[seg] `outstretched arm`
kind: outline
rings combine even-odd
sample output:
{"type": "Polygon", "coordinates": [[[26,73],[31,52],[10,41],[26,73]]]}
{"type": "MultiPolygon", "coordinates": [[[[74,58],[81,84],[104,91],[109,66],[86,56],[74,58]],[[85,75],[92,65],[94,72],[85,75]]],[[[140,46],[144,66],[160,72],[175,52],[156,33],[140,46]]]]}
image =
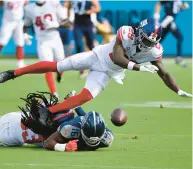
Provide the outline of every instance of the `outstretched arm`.
{"type": "Polygon", "coordinates": [[[175,80],[170,73],[168,73],[165,69],[163,62],[161,60],[157,60],[152,62],[151,63],[157,67],[158,67],[159,71],[157,72],[160,77],[164,82],[168,88],[169,88],[173,91],[177,93],[177,94],[181,96],[192,97],[192,95],[185,92],[179,89],[179,88],[175,80]]]}
{"type": "Polygon", "coordinates": [[[63,137],[59,131],[57,131],[50,136],[44,141],[44,148],[48,149],[49,150],[59,151],[62,152],[66,151],[68,152],[72,152],[77,150],[77,141],[79,140],[74,140],[70,141],[65,144],[64,144],[66,141],[64,137],[63,137]]]}
{"type": "MultiPolygon", "coordinates": [[[[127,58],[126,58],[124,54],[125,53],[124,51],[124,47],[123,49],[121,38],[124,38],[124,33],[123,35],[122,29],[119,29],[115,44],[113,48],[113,53],[109,54],[110,55],[111,55],[112,60],[114,63],[115,64],[123,68],[130,70],[140,71],[147,72],[155,73],[158,70],[157,67],[150,65],[141,66],[131,61],[127,58]]],[[[128,38],[128,35],[127,36],[128,38]]]]}

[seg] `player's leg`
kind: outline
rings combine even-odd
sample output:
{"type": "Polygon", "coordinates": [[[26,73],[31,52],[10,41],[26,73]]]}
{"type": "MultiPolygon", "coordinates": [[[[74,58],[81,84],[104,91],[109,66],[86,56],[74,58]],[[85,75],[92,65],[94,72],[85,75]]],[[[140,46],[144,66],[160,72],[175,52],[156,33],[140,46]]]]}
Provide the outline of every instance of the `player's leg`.
{"type": "Polygon", "coordinates": [[[11,79],[27,74],[37,74],[51,72],[61,72],[71,70],[82,70],[89,69],[93,66],[92,65],[99,61],[98,57],[95,55],[93,51],[88,51],[90,52],[85,52],[73,55],[63,60],[58,62],[42,61],[25,67],[12,70],[5,71],[0,73],[0,83],[3,83],[11,79]]]}
{"type": "Polygon", "coordinates": [[[17,23],[17,26],[13,33],[13,35],[16,47],[16,55],[18,62],[18,67],[20,68],[25,66],[24,61],[24,49],[23,51],[24,41],[23,26],[23,21],[21,21],[17,23]]]}
{"type": "Polygon", "coordinates": [[[12,35],[13,31],[15,27],[15,23],[14,22],[10,22],[5,20],[2,20],[2,23],[0,31],[0,52],[4,46],[6,46],[12,35]]]}
{"type": "Polygon", "coordinates": [[[94,38],[93,25],[88,25],[86,30],[84,30],[84,34],[86,39],[86,43],[89,49],[92,50],[94,46],[94,38]]]}
{"type": "MultiPolygon", "coordinates": [[[[38,56],[41,62],[42,61],[52,61],[54,60],[53,51],[51,44],[51,41],[46,41],[42,42],[38,42],[38,56]]],[[[46,72],[45,74],[45,78],[49,89],[51,93],[57,96],[58,98],[58,96],[55,83],[54,78],[54,76],[52,72],[46,72]]]]}
{"type": "MultiPolygon", "coordinates": [[[[84,27],[80,26],[75,25],[74,28],[74,32],[73,30],[75,43],[76,53],[79,53],[84,52],[84,48],[83,33],[83,28],[84,27]]],[[[81,79],[83,76],[83,78],[85,77],[84,70],[82,70],[80,71],[80,75],[81,79]]]]}
{"type": "Polygon", "coordinates": [[[183,38],[182,34],[179,29],[175,23],[176,22],[172,22],[171,26],[170,27],[171,32],[174,37],[175,37],[177,41],[177,45],[176,48],[177,46],[177,51],[176,64],[181,65],[179,66],[185,67],[187,66],[185,62],[184,62],[181,54],[182,46],[183,38]]]}
{"type": "MultiPolygon", "coordinates": [[[[53,41],[54,58],[54,61],[59,61],[64,59],[65,57],[64,47],[62,41],[60,37],[57,38],[57,39],[53,41]]],[[[59,73],[61,72],[57,72],[57,76],[56,80],[59,82],[61,82],[63,72],[59,73]]]]}
{"type": "Polygon", "coordinates": [[[87,77],[85,86],[83,90],[78,94],[74,96],[68,98],[64,101],[63,102],[49,108],[49,110],[53,113],[59,112],[59,111],[71,109],[81,105],[91,100],[97,96],[101,91],[105,89],[109,82],[109,77],[106,73],[102,72],[94,71],[90,71],[87,77]]]}
{"type": "Polygon", "coordinates": [[[162,42],[165,38],[168,33],[169,33],[170,29],[170,25],[172,22],[174,18],[171,16],[165,16],[161,23],[162,29],[163,30],[162,33],[161,41],[159,42],[162,42]]]}

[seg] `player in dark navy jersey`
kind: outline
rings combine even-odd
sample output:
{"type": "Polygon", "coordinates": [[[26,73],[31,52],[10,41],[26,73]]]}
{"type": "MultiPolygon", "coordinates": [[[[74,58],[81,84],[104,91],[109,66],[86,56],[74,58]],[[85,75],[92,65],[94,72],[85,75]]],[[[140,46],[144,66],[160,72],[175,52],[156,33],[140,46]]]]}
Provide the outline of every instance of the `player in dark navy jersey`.
{"type": "MultiPolygon", "coordinates": [[[[91,1],[85,0],[77,0],[73,1],[65,1],[64,6],[68,8],[68,9],[72,8],[73,9],[75,14],[74,23],[74,37],[76,49],[76,53],[79,53],[84,52],[84,44],[83,37],[85,37],[87,47],[88,47],[91,51],[94,46],[94,41],[93,24],[91,21],[91,14],[100,12],[100,5],[98,1],[99,0],[89,0],[91,1]]],[[[84,75],[83,71],[80,71],[81,75],[84,76],[84,75]]]]}
{"type": "Polygon", "coordinates": [[[156,3],[155,8],[154,18],[158,20],[159,20],[160,16],[160,11],[162,6],[164,7],[165,13],[164,17],[162,20],[161,25],[163,29],[161,42],[162,41],[163,41],[168,33],[171,32],[173,36],[177,39],[177,53],[176,64],[181,65],[179,66],[185,67],[186,65],[181,57],[182,45],[183,37],[175,21],[176,17],[179,13],[179,12],[188,8],[190,8],[189,7],[188,3],[184,3],[180,0],[167,1],[165,0],[164,1],[160,1],[156,3]]]}
{"type": "Polygon", "coordinates": [[[114,137],[111,131],[107,128],[106,129],[105,123],[102,117],[98,112],[92,111],[86,114],[81,107],[79,107],[75,109],[75,110],[78,115],[80,115],[69,121],[67,121],[61,124],[56,132],[46,139],[44,143],[44,147],[49,150],[62,151],[62,152],[67,151],[67,152],[78,151],[82,150],[83,151],[93,151],[99,148],[108,147],[113,143],[114,137]]]}

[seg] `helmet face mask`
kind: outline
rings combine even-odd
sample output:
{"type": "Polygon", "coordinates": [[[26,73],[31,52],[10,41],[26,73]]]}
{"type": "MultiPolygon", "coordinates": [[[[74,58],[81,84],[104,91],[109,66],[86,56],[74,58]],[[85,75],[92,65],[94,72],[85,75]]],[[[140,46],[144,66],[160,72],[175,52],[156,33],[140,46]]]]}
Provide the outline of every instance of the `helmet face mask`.
{"type": "Polygon", "coordinates": [[[100,115],[99,113],[92,111],[94,112],[90,112],[82,119],[81,130],[82,139],[84,140],[87,145],[93,147],[99,145],[101,140],[103,137],[106,129],[105,128],[105,124],[104,120],[100,115]]]}
{"type": "Polygon", "coordinates": [[[47,1],[45,0],[36,0],[36,4],[41,5],[42,5],[47,1]]]}
{"type": "Polygon", "coordinates": [[[138,45],[138,47],[142,50],[149,50],[155,46],[161,39],[161,34],[162,30],[160,24],[156,21],[150,18],[141,22],[141,23],[137,29],[136,35],[136,41],[138,45]]]}

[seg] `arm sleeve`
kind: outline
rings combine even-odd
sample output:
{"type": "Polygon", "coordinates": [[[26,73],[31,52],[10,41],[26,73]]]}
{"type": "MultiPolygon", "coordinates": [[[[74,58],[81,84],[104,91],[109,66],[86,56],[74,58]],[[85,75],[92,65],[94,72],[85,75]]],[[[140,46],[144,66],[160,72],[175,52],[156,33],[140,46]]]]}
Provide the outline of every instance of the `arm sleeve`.
{"type": "Polygon", "coordinates": [[[76,112],[78,116],[85,116],[86,114],[86,113],[80,106],[76,108],[75,107],[75,112],[76,112]]]}

